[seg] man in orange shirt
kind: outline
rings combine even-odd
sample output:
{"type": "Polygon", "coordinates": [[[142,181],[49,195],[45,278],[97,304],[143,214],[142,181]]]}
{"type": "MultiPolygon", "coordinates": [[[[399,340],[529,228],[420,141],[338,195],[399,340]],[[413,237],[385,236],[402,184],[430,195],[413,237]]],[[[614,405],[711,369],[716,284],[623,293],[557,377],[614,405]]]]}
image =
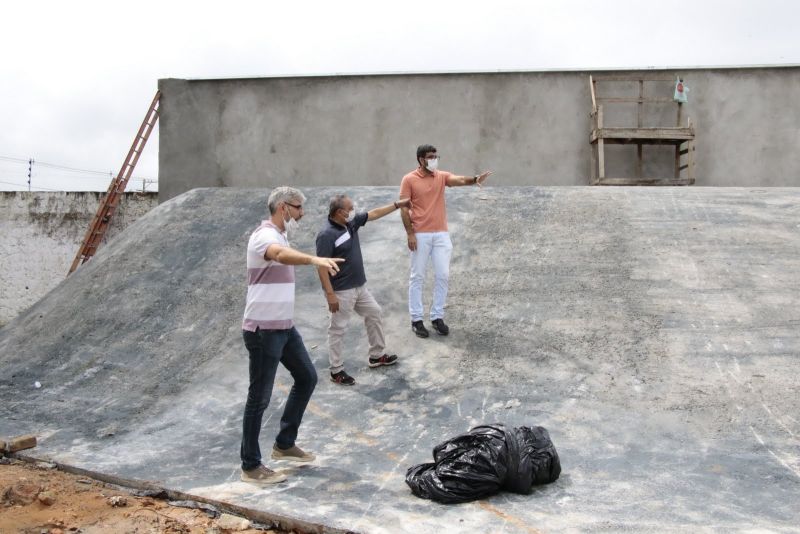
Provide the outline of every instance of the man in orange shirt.
{"type": "Polygon", "coordinates": [[[435,331],[441,335],[448,335],[450,329],[444,322],[444,307],[448,290],[449,266],[452,246],[447,227],[444,191],[446,186],[481,185],[492,172],[486,172],[472,176],[458,176],[448,172],[438,170],[439,157],[436,148],[430,145],[420,145],[417,150],[418,168],[402,178],[400,198],[410,198],[411,207],[402,207],[401,215],[407,234],[410,253],[409,306],[412,329],[418,337],[426,338],[430,335],[423,322],[422,290],[428,261],[432,260],[434,271],[434,287],[433,300],[430,311],[430,320],[435,331]]]}

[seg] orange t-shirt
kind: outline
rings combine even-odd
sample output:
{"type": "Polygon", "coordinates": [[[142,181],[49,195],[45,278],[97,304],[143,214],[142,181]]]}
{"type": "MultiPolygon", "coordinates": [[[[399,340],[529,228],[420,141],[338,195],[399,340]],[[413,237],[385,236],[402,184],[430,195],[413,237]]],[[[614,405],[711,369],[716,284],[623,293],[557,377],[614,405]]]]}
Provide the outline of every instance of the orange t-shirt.
{"type": "Polygon", "coordinates": [[[403,177],[400,190],[400,198],[411,198],[411,207],[409,212],[414,232],[444,232],[448,231],[447,224],[444,192],[448,177],[453,176],[452,173],[436,170],[430,175],[418,168],[403,177]]]}

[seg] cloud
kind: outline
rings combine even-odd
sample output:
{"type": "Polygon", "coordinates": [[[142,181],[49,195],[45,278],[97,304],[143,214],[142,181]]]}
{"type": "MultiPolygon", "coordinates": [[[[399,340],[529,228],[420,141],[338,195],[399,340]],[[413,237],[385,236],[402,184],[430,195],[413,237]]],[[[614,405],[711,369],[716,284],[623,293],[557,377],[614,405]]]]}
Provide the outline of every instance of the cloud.
{"type": "MultiPolygon", "coordinates": [[[[498,0],[480,3],[414,0],[385,3],[363,0],[274,2],[142,1],[132,4],[93,1],[72,3],[33,0],[5,4],[0,36],[4,57],[0,95],[0,155],[37,158],[71,166],[118,170],[161,77],[200,78],[347,73],[521,70],[800,63],[800,52],[794,26],[800,10],[794,2],[777,0],[646,4],[632,0],[601,3],[587,0],[535,1],[498,0]]],[[[157,176],[157,140],[152,138],[139,164],[137,174],[157,176]]]]}

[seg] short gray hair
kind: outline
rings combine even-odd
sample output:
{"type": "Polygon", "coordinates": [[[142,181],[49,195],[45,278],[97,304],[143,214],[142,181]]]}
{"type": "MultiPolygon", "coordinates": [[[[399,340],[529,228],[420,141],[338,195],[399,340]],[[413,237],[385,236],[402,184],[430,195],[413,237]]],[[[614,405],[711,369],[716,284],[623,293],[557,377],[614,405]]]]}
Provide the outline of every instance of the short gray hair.
{"type": "Polygon", "coordinates": [[[344,200],[349,197],[345,194],[337,194],[330,198],[329,209],[329,217],[333,217],[336,211],[344,208],[344,200]]]}
{"type": "Polygon", "coordinates": [[[279,204],[283,202],[288,203],[294,202],[302,205],[306,199],[302,192],[294,188],[286,186],[275,187],[270,194],[267,202],[270,215],[275,213],[279,204]]]}

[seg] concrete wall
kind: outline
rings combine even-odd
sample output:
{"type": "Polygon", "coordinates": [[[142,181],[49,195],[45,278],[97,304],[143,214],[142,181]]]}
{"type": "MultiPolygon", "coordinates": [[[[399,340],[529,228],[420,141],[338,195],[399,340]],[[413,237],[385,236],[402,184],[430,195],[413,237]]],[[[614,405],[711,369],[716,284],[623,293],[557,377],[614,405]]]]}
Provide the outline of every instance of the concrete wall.
{"type": "MultiPolygon", "coordinates": [[[[65,278],[99,204],[101,192],[1,192],[0,197],[0,302],[0,325],[6,324],[20,312],[36,302],[65,278]]],[[[156,193],[127,193],[122,197],[120,207],[112,220],[105,243],[156,205],[156,193]]]]}
{"type": "MultiPolygon", "coordinates": [[[[552,72],[346,76],[212,80],[163,79],[158,83],[162,92],[159,161],[159,201],[200,186],[349,185],[398,185],[402,175],[415,167],[415,147],[426,142],[439,147],[442,168],[464,175],[492,168],[494,185],[587,185],[589,170],[590,97],[587,72],[552,72]]],[[[650,71],[682,75],[691,90],[683,117],[691,117],[697,132],[697,186],[800,186],[800,67],[650,71]]],[[[645,147],[645,175],[671,176],[672,154],[667,147],[645,147]]],[[[633,175],[635,147],[611,147],[607,175],[633,175]]],[[[624,110],[608,110],[606,123],[625,122],[624,110]]],[[[667,110],[650,110],[651,116],[665,115],[668,126],[675,116],[674,104],[667,110]]],[[[672,96],[669,82],[659,92],[672,96]]]]}

